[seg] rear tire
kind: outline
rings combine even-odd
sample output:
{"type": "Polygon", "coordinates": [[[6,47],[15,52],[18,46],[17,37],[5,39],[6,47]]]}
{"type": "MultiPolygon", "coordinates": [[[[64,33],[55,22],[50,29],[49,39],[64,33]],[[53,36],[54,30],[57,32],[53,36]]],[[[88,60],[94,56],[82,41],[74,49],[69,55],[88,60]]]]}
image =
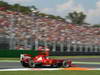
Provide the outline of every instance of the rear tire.
{"type": "Polygon", "coordinates": [[[29,60],[29,67],[31,68],[35,68],[36,66],[36,62],[35,64],[33,60],[29,60]]]}
{"type": "Polygon", "coordinates": [[[69,66],[69,64],[67,64],[67,61],[63,61],[62,67],[63,65],[64,68],[68,68],[69,66]]]}
{"type": "Polygon", "coordinates": [[[28,64],[22,61],[21,62],[22,66],[24,67],[28,67],[28,64]]]}
{"type": "Polygon", "coordinates": [[[55,64],[51,65],[51,67],[56,68],[58,68],[58,64],[55,64]]]}

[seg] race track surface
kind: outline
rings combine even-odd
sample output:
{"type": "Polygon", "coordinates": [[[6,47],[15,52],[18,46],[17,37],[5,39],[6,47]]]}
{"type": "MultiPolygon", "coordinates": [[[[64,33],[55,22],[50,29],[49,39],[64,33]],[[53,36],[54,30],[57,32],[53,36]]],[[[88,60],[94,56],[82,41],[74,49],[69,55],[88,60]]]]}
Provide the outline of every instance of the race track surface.
{"type": "MultiPolygon", "coordinates": [[[[100,68],[100,64],[92,63],[90,62],[100,62],[100,58],[71,58],[71,60],[73,60],[73,64],[76,66],[74,67],[87,68],[100,68]],[[75,62],[74,61],[81,62],[87,62],[85,63],[74,63],[75,62]],[[90,63],[91,63],[91,64],[90,65],[90,63]]],[[[25,67],[22,67],[21,63],[18,61],[13,61],[15,62],[10,61],[12,62],[8,61],[10,62],[5,61],[1,61],[0,59],[0,70],[5,69],[13,69],[17,68],[20,69],[18,68],[23,69],[25,67]]]]}

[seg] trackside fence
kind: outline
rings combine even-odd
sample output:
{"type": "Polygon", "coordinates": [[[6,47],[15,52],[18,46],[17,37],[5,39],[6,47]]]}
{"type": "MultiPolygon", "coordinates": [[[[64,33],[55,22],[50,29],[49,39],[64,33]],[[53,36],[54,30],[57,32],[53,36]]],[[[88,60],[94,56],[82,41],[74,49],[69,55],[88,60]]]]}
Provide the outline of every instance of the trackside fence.
{"type": "Polygon", "coordinates": [[[19,57],[21,53],[22,54],[32,54],[34,56],[38,54],[38,51],[36,51],[39,46],[45,46],[49,47],[50,51],[50,55],[53,56],[70,56],[85,55],[100,55],[100,45],[92,44],[88,43],[84,43],[74,42],[74,43],[70,41],[66,40],[68,41],[51,41],[53,42],[47,41],[35,40],[30,42],[24,41],[22,42],[24,43],[19,42],[21,43],[17,43],[16,40],[14,42],[13,40],[9,42],[9,40],[1,39],[0,44],[0,57],[19,57]],[[19,45],[17,44],[21,45],[20,44],[24,46],[26,49],[29,45],[31,47],[30,50],[16,50],[15,47],[16,49],[16,44],[19,45]]]}
{"type": "Polygon", "coordinates": [[[4,57],[9,58],[9,57],[13,58],[18,57],[19,59],[20,55],[21,54],[30,54],[34,56],[38,55],[38,51],[34,51],[30,50],[29,51],[23,50],[0,50],[0,57],[4,57]]]}

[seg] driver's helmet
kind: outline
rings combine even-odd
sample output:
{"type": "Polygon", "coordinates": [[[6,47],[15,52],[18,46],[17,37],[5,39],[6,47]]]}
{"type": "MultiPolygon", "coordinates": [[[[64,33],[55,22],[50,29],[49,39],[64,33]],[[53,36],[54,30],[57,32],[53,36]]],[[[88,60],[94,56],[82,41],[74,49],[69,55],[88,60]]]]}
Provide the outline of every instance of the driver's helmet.
{"type": "Polygon", "coordinates": [[[44,50],[42,46],[39,46],[38,49],[39,51],[43,51],[44,50]]]}

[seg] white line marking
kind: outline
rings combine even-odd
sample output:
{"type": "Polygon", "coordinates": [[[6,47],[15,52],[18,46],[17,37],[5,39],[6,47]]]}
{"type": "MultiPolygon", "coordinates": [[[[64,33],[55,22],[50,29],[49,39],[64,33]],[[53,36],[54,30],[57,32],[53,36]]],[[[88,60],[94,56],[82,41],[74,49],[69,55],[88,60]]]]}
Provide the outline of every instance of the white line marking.
{"type": "MultiPolygon", "coordinates": [[[[65,70],[62,68],[16,68],[14,69],[0,69],[0,71],[40,71],[53,70],[65,70]]],[[[88,70],[100,70],[100,68],[91,68],[88,70]]]]}
{"type": "Polygon", "coordinates": [[[24,68],[20,69],[22,68],[19,68],[15,69],[0,69],[0,71],[21,71],[30,70],[32,69],[26,68],[24,68]]]}
{"type": "Polygon", "coordinates": [[[72,62],[75,64],[100,64],[100,62],[72,62]]]}
{"type": "Polygon", "coordinates": [[[0,62],[21,62],[18,60],[0,60],[0,62]]]}
{"type": "Polygon", "coordinates": [[[37,71],[50,70],[61,70],[61,68],[18,68],[14,69],[0,69],[0,71],[23,71],[28,70],[33,71],[37,71]]]}

